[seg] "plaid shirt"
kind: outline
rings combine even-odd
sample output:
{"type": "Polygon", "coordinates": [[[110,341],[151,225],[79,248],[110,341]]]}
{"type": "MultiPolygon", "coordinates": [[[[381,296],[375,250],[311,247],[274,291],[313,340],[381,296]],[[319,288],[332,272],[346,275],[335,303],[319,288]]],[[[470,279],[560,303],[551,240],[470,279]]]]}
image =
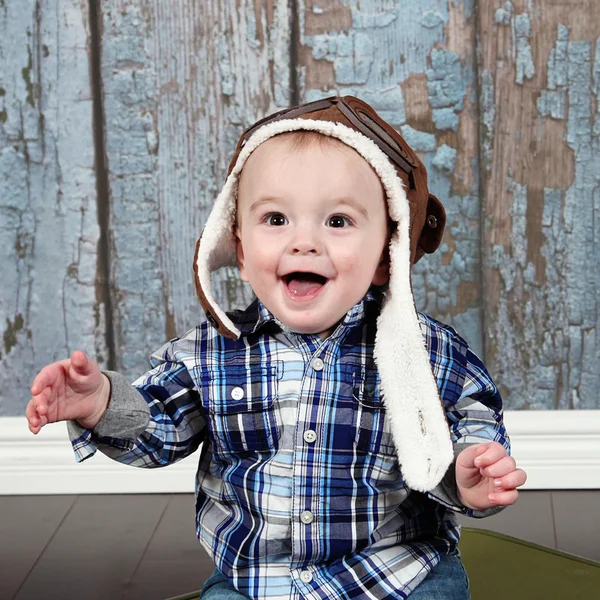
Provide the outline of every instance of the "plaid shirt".
{"type": "MultiPolygon", "coordinates": [[[[370,294],[348,313],[334,333],[327,339],[284,331],[259,301],[232,316],[243,335],[236,341],[225,339],[205,323],[163,346],[150,358],[153,369],[134,382],[152,412],[149,428],[133,442],[97,437],[87,430],[72,442],[79,459],[87,458],[98,447],[121,462],[146,467],[163,466],[190,454],[203,442],[196,484],[197,536],[218,567],[240,591],[255,599],[298,599],[405,598],[439,561],[441,557],[456,550],[460,533],[455,511],[474,514],[458,504],[451,468],[445,481],[428,495],[411,491],[403,481],[379,389],[379,375],[372,359],[380,301],[370,294]]],[[[482,363],[453,329],[420,313],[420,323],[457,452],[467,444],[498,441],[508,447],[508,439],[502,421],[501,397],[482,363]]]]}

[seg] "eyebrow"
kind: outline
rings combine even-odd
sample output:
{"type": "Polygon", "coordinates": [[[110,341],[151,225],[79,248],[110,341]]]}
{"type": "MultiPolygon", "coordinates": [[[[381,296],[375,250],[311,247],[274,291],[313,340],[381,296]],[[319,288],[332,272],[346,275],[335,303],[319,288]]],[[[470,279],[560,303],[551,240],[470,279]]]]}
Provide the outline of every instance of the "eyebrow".
{"type": "Polygon", "coordinates": [[[353,208],[361,214],[368,219],[368,212],[366,208],[357,202],[352,198],[345,197],[338,200],[337,203],[348,206],[353,208]]]}
{"type": "MultiPolygon", "coordinates": [[[[335,201],[336,204],[348,206],[354,209],[363,216],[368,219],[369,215],[367,209],[352,198],[347,197],[343,197],[335,201]]],[[[282,201],[281,197],[268,196],[260,198],[251,204],[249,208],[250,213],[256,212],[262,205],[274,202],[282,201]]]]}
{"type": "Polygon", "coordinates": [[[270,196],[268,197],[264,197],[260,198],[251,204],[249,211],[250,213],[255,212],[259,209],[262,205],[282,200],[280,197],[274,197],[270,196]]]}

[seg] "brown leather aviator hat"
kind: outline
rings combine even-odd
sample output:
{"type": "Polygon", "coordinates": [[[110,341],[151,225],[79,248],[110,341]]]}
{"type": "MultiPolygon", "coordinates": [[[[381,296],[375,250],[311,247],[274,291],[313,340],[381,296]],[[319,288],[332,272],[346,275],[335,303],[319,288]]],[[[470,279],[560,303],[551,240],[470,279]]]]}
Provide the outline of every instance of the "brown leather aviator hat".
{"type": "Polygon", "coordinates": [[[426,253],[433,253],[440,244],[446,220],[444,207],[428,190],[426,168],[405,140],[366,103],[351,96],[328,98],[284,110],[264,118],[245,131],[238,143],[224,187],[216,200],[197,245],[194,265],[196,289],[206,316],[222,336],[238,339],[240,332],[217,304],[212,294],[211,273],[223,267],[236,265],[235,215],[238,180],[246,160],[259,145],[276,135],[296,131],[311,131],[336,138],[355,150],[373,169],[380,178],[386,195],[389,217],[397,225],[390,238],[390,279],[379,319],[374,353],[381,380],[381,387],[387,412],[387,425],[392,433],[404,479],[413,490],[428,491],[438,485],[453,460],[453,449],[448,427],[415,307],[410,275],[411,267],[426,253]]]}

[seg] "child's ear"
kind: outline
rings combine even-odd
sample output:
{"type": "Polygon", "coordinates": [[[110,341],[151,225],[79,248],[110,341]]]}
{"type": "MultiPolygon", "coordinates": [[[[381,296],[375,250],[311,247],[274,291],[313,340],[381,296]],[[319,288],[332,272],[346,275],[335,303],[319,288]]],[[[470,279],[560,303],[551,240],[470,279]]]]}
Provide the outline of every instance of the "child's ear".
{"type": "Polygon", "coordinates": [[[241,240],[241,233],[239,227],[240,226],[236,226],[234,232],[236,240],[236,254],[238,267],[240,271],[240,275],[242,280],[247,282],[248,280],[246,276],[245,269],[245,260],[244,253],[241,240]]]}
{"type": "Polygon", "coordinates": [[[389,280],[389,265],[390,261],[389,256],[389,248],[386,246],[382,253],[381,259],[377,267],[372,281],[372,285],[379,286],[385,285],[389,280]]]}

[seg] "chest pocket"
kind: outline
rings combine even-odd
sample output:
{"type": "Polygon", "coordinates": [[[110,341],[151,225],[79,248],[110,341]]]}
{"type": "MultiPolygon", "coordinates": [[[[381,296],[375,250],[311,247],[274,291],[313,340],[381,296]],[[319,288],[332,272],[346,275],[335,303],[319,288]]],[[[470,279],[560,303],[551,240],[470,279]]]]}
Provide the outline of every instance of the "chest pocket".
{"type": "Polygon", "coordinates": [[[353,398],[356,403],[356,419],[355,442],[359,450],[369,453],[378,454],[395,455],[396,451],[391,432],[389,420],[381,392],[379,372],[374,368],[366,369],[360,366],[353,374],[353,398]]]}
{"type": "Polygon", "coordinates": [[[255,452],[270,452],[277,449],[280,432],[276,408],[276,403],[280,370],[277,364],[266,366],[262,365],[240,366],[225,366],[220,372],[204,374],[202,378],[202,401],[208,417],[209,431],[214,446],[215,454],[225,455],[240,454],[255,452]]]}

